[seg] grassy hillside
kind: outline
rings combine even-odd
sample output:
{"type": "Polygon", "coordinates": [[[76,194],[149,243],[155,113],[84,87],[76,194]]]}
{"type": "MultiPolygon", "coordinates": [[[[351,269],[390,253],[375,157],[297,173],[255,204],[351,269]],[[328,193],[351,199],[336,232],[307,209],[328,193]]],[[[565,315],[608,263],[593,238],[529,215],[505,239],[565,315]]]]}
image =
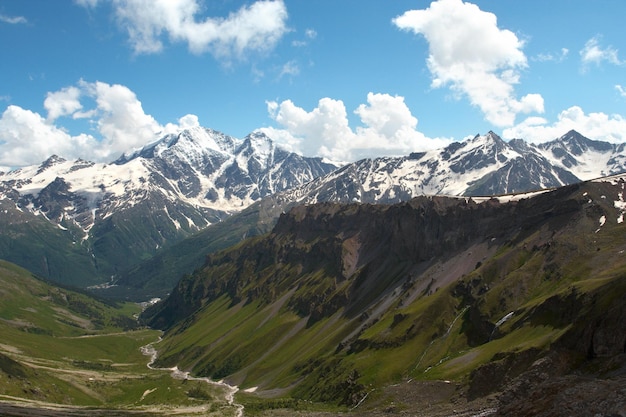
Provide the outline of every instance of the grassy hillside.
{"type": "Polygon", "coordinates": [[[115,409],[116,415],[140,411],[145,415],[161,415],[183,410],[190,415],[234,415],[237,408],[224,401],[224,388],[212,387],[201,381],[189,381],[172,378],[169,371],[155,371],[147,368],[148,357],[143,355],[140,348],[157,340],[159,332],[138,327],[135,315],[141,311],[139,305],[106,303],[76,292],[52,286],[34,277],[27,271],[5,261],[0,261],[0,395],[0,415],[53,415],[41,410],[49,409],[64,415],[111,415],[115,409]]]}
{"type": "Polygon", "coordinates": [[[121,273],[116,280],[116,287],[106,289],[101,294],[118,299],[145,300],[155,297],[165,297],[176,285],[183,275],[190,274],[204,264],[207,254],[216,252],[232,246],[247,238],[269,232],[275,223],[282,209],[274,197],[268,197],[244,210],[208,227],[192,236],[158,252],[152,257],[121,273]]]}
{"type": "Polygon", "coordinates": [[[70,224],[67,225],[68,231],[62,230],[41,216],[35,216],[17,209],[14,203],[7,200],[0,200],[0,231],[0,259],[4,259],[19,265],[27,266],[37,275],[63,282],[67,285],[87,286],[103,282],[89,251],[89,247],[82,241],[83,233],[70,224]]]}
{"type": "Polygon", "coordinates": [[[626,303],[626,228],[620,203],[624,190],[623,181],[606,181],[573,186],[507,204],[435,198],[426,198],[398,206],[338,205],[330,204],[299,208],[284,216],[270,235],[251,239],[229,250],[209,256],[203,269],[182,280],[167,301],[154,307],[145,315],[152,323],[168,330],[159,349],[161,365],[179,364],[197,374],[227,379],[245,388],[256,387],[261,395],[363,407],[408,401],[398,397],[386,398],[389,388],[414,381],[450,380],[461,385],[466,400],[485,396],[526,373],[538,359],[556,356],[562,365],[545,370],[549,374],[596,366],[596,377],[603,364],[622,354],[626,341],[623,317],[626,303]],[[613,320],[600,320],[607,313],[613,320]]]}

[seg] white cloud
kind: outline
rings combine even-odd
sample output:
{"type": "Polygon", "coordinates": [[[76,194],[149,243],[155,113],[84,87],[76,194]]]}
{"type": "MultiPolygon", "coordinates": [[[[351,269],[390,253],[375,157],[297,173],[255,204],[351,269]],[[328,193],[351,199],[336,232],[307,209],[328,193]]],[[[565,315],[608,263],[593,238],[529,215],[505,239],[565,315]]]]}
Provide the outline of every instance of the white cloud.
{"type": "MultiPolygon", "coordinates": [[[[286,7],[282,0],[259,0],[243,7],[225,17],[198,17],[201,8],[197,0],[109,0],[112,4],[119,24],[128,34],[131,45],[136,53],[156,53],[163,49],[163,35],[167,35],[172,42],[185,42],[193,53],[201,54],[208,51],[216,57],[228,61],[234,58],[243,59],[246,53],[254,51],[259,52],[271,50],[288,30],[286,23],[288,15],[286,7]]],[[[96,5],[98,0],[77,0],[78,4],[87,7],[96,5]]]]}
{"type": "Polygon", "coordinates": [[[22,16],[9,16],[2,14],[0,14],[0,22],[11,24],[24,24],[28,22],[26,18],[22,16]]]}
{"type": "Polygon", "coordinates": [[[615,85],[615,88],[622,97],[626,98],[626,88],[625,88],[621,85],[615,85]]]}
{"type": "Polygon", "coordinates": [[[53,154],[62,155],[80,155],[88,152],[96,143],[96,139],[88,135],[71,136],[63,130],[49,123],[38,114],[14,105],[9,105],[0,118],[0,164],[13,167],[27,165],[41,162],[53,154]]]}
{"type": "Polygon", "coordinates": [[[582,50],[579,52],[580,54],[583,65],[587,66],[591,64],[601,65],[604,61],[615,65],[623,65],[624,63],[618,58],[618,50],[610,46],[605,48],[600,47],[600,36],[595,36],[586,42],[582,50]]]}
{"type": "Polygon", "coordinates": [[[21,166],[39,163],[51,155],[56,154],[69,159],[78,158],[107,162],[132,149],[140,147],[154,140],[160,135],[200,125],[196,115],[187,115],[180,118],[177,124],[169,123],[163,127],[153,117],[145,113],[141,103],[130,89],[122,85],[99,82],[92,83],[81,80],[76,86],[67,87],[55,92],[48,93],[44,102],[44,107],[48,113],[47,119],[29,110],[14,105],[8,106],[0,118],[0,165],[13,166],[21,166]],[[59,125],[64,117],[87,119],[97,130],[97,136],[85,134],[73,136],[65,129],[59,125]],[[84,100],[93,103],[91,107],[85,107],[84,100]]]}
{"type": "Polygon", "coordinates": [[[514,95],[514,85],[519,82],[520,71],[527,67],[527,60],[522,50],[524,45],[512,31],[498,29],[496,15],[481,10],[476,5],[458,0],[439,0],[431,3],[430,7],[424,10],[410,10],[392,20],[399,29],[410,30],[425,37],[429,45],[428,67],[432,75],[432,88],[450,86],[452,90],[468,97],[471,103],[481,109],[488,121],[497,126],[513,126],[517,114],[534,112],[543,113],[544,109],[542,97],[538,94],[523,97],[519,101],[514,95]]]}
{"type": "Polygon", "coordinates": [[[96,7],[99,1],[100,0],[74,0],[74,2],[80,6],[87,7],[96,7]]]}
{"type": "Polygon", "coordinates": [[[48,112],[48,120],[53,121],[60,117],[75,114],[82,109],[82,105],[79,100],[81,93],[80,89],[74,86],[71,86],[55,92],[49,92],[44,101],[44,107],[48,112]]]}
{"type": "Polygon", "coordinates": [[[179,119],[178,122],[179,122],[178,126],[168,124],[166,130],[188,129],[200,126],[199,120],[197,116],[192,114],[187,114],[179,119]]]}
{"type": "Polygon", "coordinates": [[[116,84],[111,85],[103,82],[90,83],[82,81],[79,84],[83,91],[95,100],[97,105],[93,117],[97,118],[96,122],[97,128],[103,139],[103,149],[105,153],[102,157],[118,154],[133,148],[138,147],[154,139],[155,135],[163,129],[152,116],[145,114],[141,103],[130,89],[122,85],[116,84]]]}
{"type": "Polygon", "coordinates": [[[562,62],[566,59],[569,54],[569,49],[565,48],[562,48],[559,54],[551,53],[541,53],[532,58],[533,60],[541,62],[546,62],[550,61],[557,62],[562,62]]]}
{"type": "Polygon", "coordinates": [[[549,141],[559,137],[570,130],[574,130],[591,139],[608,141],[613,143],[626,142],[626,119],[619,115],[608,115],[602,112],[586,114],[580,106],[572,106],[559,114],[556,122],[551,124],[545,119],[541,117],[532,117],[528,118],[519,124],[503,131],[503,138],[507,139],[518,138],[522,138],[528,141],[538,143],[549,141]]]}
{"type": "Polygon", "coordinates": [[[305,36],[306,40],[296,40],[292,41],[292,46],[297,47],[303,47],[309,44],[309,41],[315,39],[317,36],[317,32],[313,29],[309,29],[311,28],[305,30],[305,36]]]}
{"type": "Polygon", "coordinates": [[[298,64],[295,60],[291,60],[284,64],[279,75],[279,78],[282,78],[284,76],[294,76],[299,74],[300,73],[300,69],[298,64]]]}
{"type": "Polygon", "coordinates": [[[337,161],[352,161],[358,159],[383,155],[406,155],[412,152],[436,148],[449,144],[452,141],[445,139],[430,139],[416,129],[418,122],[407,107],[403,97],[380,94],[368,93],[367,104],[362,104],[353,112],[360,118],[362,125],[353,130],[349,125],[348,115],[344,103],[340,100],[325,98],[320,99],[316,108],[309,112],[297,106],[290,99],[279,103],[272,101],[267,103],[269,115],[284,128],[265,128],[261,130],[291,150],[301,152],[307,155],[317,155],[337,161]]]}
{"type": "MultiPolygon", "coordinates": [[[[267,102],[268,110],[272,118],[284,127],[283,139],[287,137],[286,133],[290,134],[289,143],[306,155],[317,155],[330,157],[328,149],[344,142],[350,142],[354,135],[348,124],[347,114],[343,101],[326,98],[320,99],[316,108],[309,112],[297,106],[289,99],[279,104],[275,102],[267,102]]],[[[345,159],[345,153],[340,155],[336,155],[336,159],[345,159]]]]}

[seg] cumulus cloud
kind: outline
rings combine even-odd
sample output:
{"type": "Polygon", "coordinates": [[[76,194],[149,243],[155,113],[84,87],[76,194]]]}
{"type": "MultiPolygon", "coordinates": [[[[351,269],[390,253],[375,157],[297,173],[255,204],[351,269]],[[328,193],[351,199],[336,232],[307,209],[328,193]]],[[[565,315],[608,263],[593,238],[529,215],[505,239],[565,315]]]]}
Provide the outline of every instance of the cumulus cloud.
{"type": "Polygon", "coordinates": [[[42,161],[53,154],[61,155],[88,152],[91,145],[95,142],[94,138],[88,135],[70,136],[66,131],[51,124],[38,114],[14,105],[9,105],[0,118],[0,164],[13,167],[27,165],[42,161]]]}
{"type": "Polygon", "coordinates": [[[350,127],[346,107],[342,101],[329,98],[320,99],[316,108],[310,111],[297,106],[289,99],[279,103],[272,101],[267,103],[270,115],[282,128],[265,128],[261,130],[291,150],[324,157],[337,161],[351,161],[367,157],[386,155],[405,155],[413,152],[436,148],[450,144],[450,139],[430,139],[416,129],[418,121],[411,113],[405,102],[403,97],[383,94],[368,93],[367,104],[362,104],[353,112],[359,117],[362,124],[354,129],[350,127]]]}
{"type": "Polygon", "coordinates": [[[81,93],[80,89],[74,86],[69,86],[71,87],[64,88],[56,92],[49,92],[44,101],[44,107],[48,113],[48,120],[53,121],[59,117],[75,114],[82,109],[82,105],[79,100],[81,93]]]}
{"type": "Polygon", "coordinates": [[[623,98],[626,98],[626,88],[625,88],[621,85],[615,85],[615,88],[618,92],[623,98]]]}
{"type": "Polygon", "coordinates": [[[582,50],[579,52],[581,57],[582,62],[585,67],[591,64],[601,65],[604,62],[616,65],[622,65],[625,63],[619,59],[618,50],[610,46],[603,48],[600,44],[601,36],[595,36],[586,42],[582,50]]]}
{"type": "MultiPolygon", "coordinates": [[[[271,50],[288,30],[286,23],[288,16],[286,7],[282,0],[260,0],[245,6],[225,17],[200,17],[201,8],[197,0],[108,0],[113,6],[118,23],[128,34],[130,43],[135,52],[141,54],[157,53],[163,49],[163,39],[166,34],[171,42],[186,42],[191,51],[198,54],[209,52],[219,59],[242,59],[246,53],[254,51],[260,52],[271,50]]],[[[107,0],[76,0],[79,5],[92,7],[107,0]]]]}
{"type": "Polygon", "coordinates": [[[578,106],[573,106],[560,113],[554,123],[550,123],[545,119],[541,117],[532,117],[528,118],[519,124],[503,131],[503,138],[507,139],[518,138],[523,138],[531,142],[539,143],[549,141],[561,136],[566,132],[570,130],[575,130],[587,137],[596,140],[602,140],[614,143],[626,142],[626,120],[620,115],[610,115],[600,112],[586,114],[582,108],[578,106]]]}
{"type": "Polygon", "coordinates": [[[431,3],[430,7],[424,10],[410,10],[392,20],[399,29],[410,31],[424,36],[429,45],[429,54],[427,64],[432,76],[431,86],[436,89],[447,85],[454,91],[469,98],[470,102],[481,110],[488,121],[497,126],[513,126],[517,113],[540,113],[544,111],[543,98],[538,94],[527,95],[518,100],[515,95],[514,87],[519,81],[520,71],[527,67],[527,60],[522,50],[524,44],[512,31],[499,29],[495,14],[482,11],[478,6],[458,0],[439,0],[431,3]]]}
{"type": "Polygon", "coordinates": [[[163,134],[200,125],[196,115],[186,115],[179,119],[177,124],[172,123],[162,126],[151,116],[145,113],[140,102],[133,91],[123,85],[100,82],[87,82],[82,80],[75,86],[67,87],[55,92],[48,93],[44,102],[44,107],[48,113],[46,118],[37,113],[14,105],[8,106],[0,118],[0,165],[13,166],[21,166],[38,163],[55,153],[66,158],[80,158],[107,162],[117,157],[122,153],[142,146],[163,134]],[[73,136],[59,124],[65,116],[74,119],[85,119],[94,126],[97,133],[73,136]],[[85,102],[94,103],[90,106],[85,107],[85,102]]]}

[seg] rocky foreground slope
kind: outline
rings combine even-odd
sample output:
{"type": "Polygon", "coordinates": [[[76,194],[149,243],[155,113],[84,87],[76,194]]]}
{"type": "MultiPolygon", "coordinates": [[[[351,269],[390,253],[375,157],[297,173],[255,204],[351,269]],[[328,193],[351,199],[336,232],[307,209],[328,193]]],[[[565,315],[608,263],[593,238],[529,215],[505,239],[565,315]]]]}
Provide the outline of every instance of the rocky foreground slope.
{"type": "Polygon", "coordinates": [[[460,389],[451,394],[458,401],[486,401],[499,415],[624,415],[626,370],[626,226],[624,222],[626,177],[618,176],[528,195],[488,198],[421,197],[399,205],[323,204],[297,207],[281,217],[271,234],[247,240],[229,250],[209,255],[203,268],[182,280],[168,299],[145,312],[144,320],[167,331],[160,349],[161,366],[177,365],[200,375],[222,378],[246,388],[255,387],[261,395],[339,403],[369,409],[407,410],[421,404],[419,389],[408,396],[393,393],[418,381],[452,381],[460,389]]]}

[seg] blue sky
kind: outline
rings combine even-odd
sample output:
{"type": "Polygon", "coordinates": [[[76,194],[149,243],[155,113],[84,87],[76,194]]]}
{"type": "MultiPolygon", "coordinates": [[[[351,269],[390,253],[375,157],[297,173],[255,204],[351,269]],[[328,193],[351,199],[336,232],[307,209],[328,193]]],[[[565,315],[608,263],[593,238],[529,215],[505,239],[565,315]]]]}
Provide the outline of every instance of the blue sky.
{"type": "Polygon", "coordinates": [[[623,20],[626,4],[623,0],[434,0],[314,0],[267,0],[263,1],[217,0],[0,0],[0,166],[13,167],[38,163],[52,154],[107,162],[164,134],[200,124],[240,138],[259,128],[291,151],[343,161],[386,155],[397,155],[444,146],[452,141],[492,130],[507,139],[521,137],[532,142],[549,141],[574,128],[590,138],[618,142],[626,141],[626,39],[623,20]]]}

